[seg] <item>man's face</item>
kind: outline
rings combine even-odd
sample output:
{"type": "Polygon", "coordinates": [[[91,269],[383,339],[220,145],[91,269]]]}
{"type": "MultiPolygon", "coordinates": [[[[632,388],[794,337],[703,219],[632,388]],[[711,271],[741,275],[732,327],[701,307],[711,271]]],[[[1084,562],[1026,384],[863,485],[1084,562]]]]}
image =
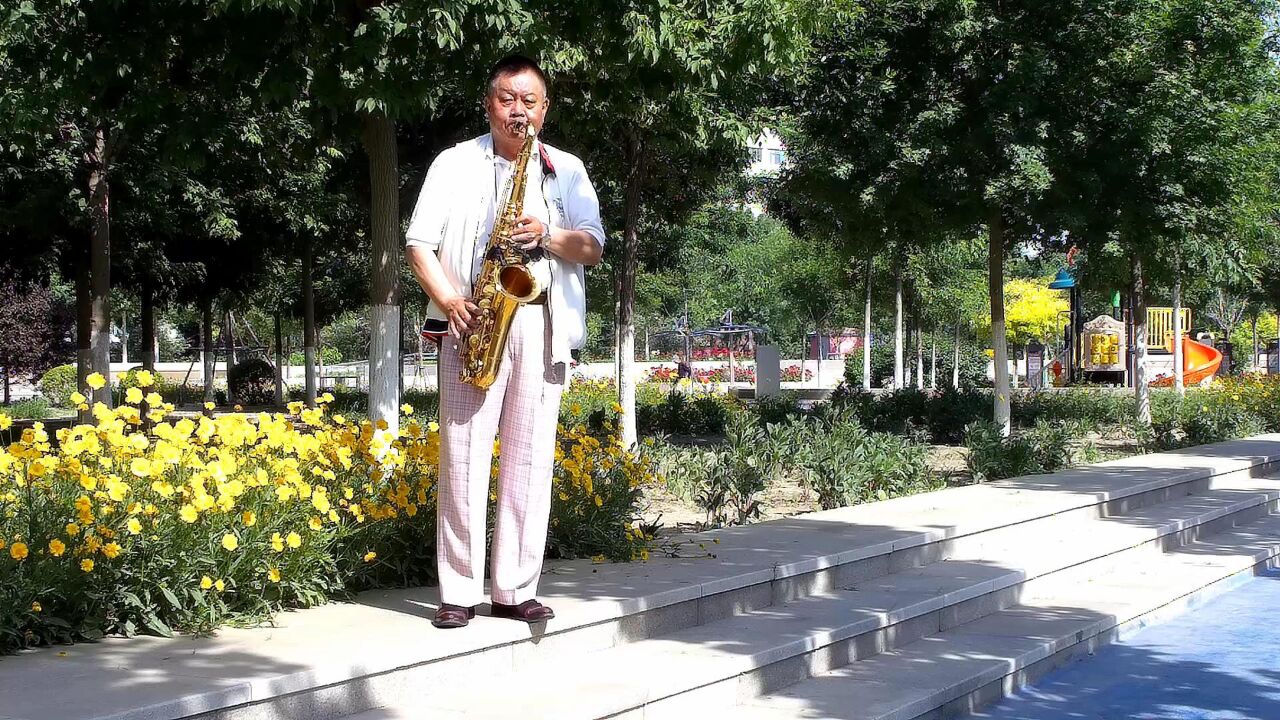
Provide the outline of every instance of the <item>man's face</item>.
{"type": "Polygon", "coordinates": [[[485,99],[485,107],[489,120],[491,132],[494,136],[523,141],[526,123],[540,132],[549,103],[545,87],[537,75],[530,71],[499,76],[492,91],[485,99]]]}

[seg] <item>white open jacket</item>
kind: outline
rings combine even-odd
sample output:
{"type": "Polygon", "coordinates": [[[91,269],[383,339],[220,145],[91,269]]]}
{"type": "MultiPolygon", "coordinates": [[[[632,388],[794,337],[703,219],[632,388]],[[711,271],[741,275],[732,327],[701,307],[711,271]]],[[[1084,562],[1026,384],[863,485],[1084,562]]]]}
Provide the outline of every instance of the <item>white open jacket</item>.
{"type": "MultiPolygon", "coordinates": [[[[480,264],[477,258],[488,238],[486,224],[490,203],[494,201],[494,159],[491,135],[486,134],[446,149],[431,163],[406,233],[406,245],[426,247],[437,253],[447,278],[460,293],[470,298],[474,276],[480,264]]],[[[546,162],[540,162],[539,153],[531,159],[526,194],[541,192],[545,198],[551,226],[588,232],[603,246],[605,241],[597,196],[580,158],[541,143],[546,162]]],[[[586,333],[584,268],[581,264],[569,262],[549,253],[552,285],[547,289],[552,341],[552,362],[570,362],[572,349],[582,348],[586,333]]],[[[433,301],[428,308],[428,317],[440,320],[447,319],[433,301]]]]}

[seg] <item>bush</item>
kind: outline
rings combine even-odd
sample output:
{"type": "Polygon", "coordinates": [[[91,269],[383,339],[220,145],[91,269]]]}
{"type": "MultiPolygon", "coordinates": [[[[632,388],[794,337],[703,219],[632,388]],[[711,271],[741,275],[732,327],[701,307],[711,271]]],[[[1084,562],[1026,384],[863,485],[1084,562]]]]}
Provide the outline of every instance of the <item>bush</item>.
{"type": "Polygon", "coordinates": [[[50,414],[50,404],[45,398],[35,397],[27,400],[14,403],[6,407],[0,405],[0,411],[16,419],[31,419],[36,420],[48,418],[50,414]]]}
{"type": "Polygon", "coordinates": [[[53,406],[66,408],[71,406],[70,396],[76,391],[77,383],[77,370],[74,364],[66,364],[51,368],[40,378],[39,387],[41,393],[53,406]]]}
{"type": "Polygon", "coordinates": [[[980,482],[1019,476],[1054,472],[1073,463],[1072,442],[1080,428],[1067,423],[1040,420],[1030,429],[1005,438],[1001,436],[999,426],[990,422],[977,422],[968,427],[965,444],[969,451],[967,465],[975,481],[980,482]]]}
{"type": "Polygon", "coordinates": [[[275,370],[271,363],[261,358],[249,358],[233,366],[229,372],[228,385],[232,395],[238,404],[258,406],[274,404],[275,398],[275,370]]]}
{"type": "Polygon", "coordinates": [[[637,427],[640,434],[713,435],[723,433],[731,414],[742,410],[741,402],[726,395],[702,392],[687,394],[676,389],[664,394],[652,386],[642,386],[637,395],[637,427]]]}
{"type": "Polygon", "coordinates": [[[707,516],[707,522],[714,526],[745,524],[758,517],[761,511],[759,495],[764,489],[769,478],[768,469],[757,453],[765,440],[764,431],[745,414],[737,412],[729,423],[726,433],[726,443],[723,449],[706,452],[703,457],[703,475],[697,483],[696,500],[707,516]]]}
{"type": "MultiPolygon", "coordinates": [[[[162,422],[147,430],[138,423],[138,406],[130,404],[98,413],[98,423],[59,431],[56,448],[45,430],[30,428],[0,447],[0,465],[15,471],[0,478],[0,621],[0,653],[46,643],[99,637],[107,633],[207,631],[225,623],[258,623],[280,608],[312,605],[356,589],[429,582],[433,574],[435,480],[438,475],[439,437],[433,426],[406,419],[397,436],[332,416],[327,409],[289,408],[300,420],[281,414],[254,416],[240,414],[162,422]]],[[[644,555],[647,533],[637,526],[639,487],[653,480],[653,465],[646,455],[623,452],[615,435],[594,436],[580,429],[565,433],[556,454],[552,523],[548,547],[553,556],[598,555],[621,561],[644,555]]]]}
{"type": "Polygon", "coordinates": [[[798,459],[809,484],[817,493],[821,507],[827,509],[921,492],[941,487],[929,468],[927,449],[891,434],[868,432],[853,418],[811,424],[806,435],[799,438],[805,449],[798,459]]]}

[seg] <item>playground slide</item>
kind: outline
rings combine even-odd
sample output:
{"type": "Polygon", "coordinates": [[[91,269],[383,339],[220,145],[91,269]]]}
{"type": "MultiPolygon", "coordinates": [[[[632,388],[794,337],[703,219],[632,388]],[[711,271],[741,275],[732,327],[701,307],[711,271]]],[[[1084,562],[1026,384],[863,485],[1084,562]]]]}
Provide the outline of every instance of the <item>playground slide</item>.
{"type": "MultiPolygon", "coordinates": [[[[1197,384],[1214,375],[1217,371],[1223,359],[1222,353],[1212,346],[1197,342],[1187,337],[1183,337],[1183,356],[1184,384],[1188,386],[1197,384]]],[[[1172,386],[1175,378],[1171,375],[1157,378],[1150,383],[1151,386],[1172,386]]]]}

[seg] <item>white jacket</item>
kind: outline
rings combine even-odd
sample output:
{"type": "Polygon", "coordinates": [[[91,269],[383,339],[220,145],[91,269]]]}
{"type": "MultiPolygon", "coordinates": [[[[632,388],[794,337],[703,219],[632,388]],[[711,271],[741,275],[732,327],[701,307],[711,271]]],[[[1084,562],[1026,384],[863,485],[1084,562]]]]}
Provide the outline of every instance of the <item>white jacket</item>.
{"type": "MultiPolygon", "coordinates": [[[[471,297],[473,280],[481,267],[484,244],[488,241],[488,215],[494,199],[494,156],[491,136],[486,134],[446,149],[431,163],[406,233],[406,245],[424,247],[436,251],[447,277],[460,294],[471,297]]],[[[605,238],[600,216],[598,198],[579,157],[540,143],[550,166],[545,174],[539,153],[529,163],[526,196],[541,191],[550,216],[539,218],[551,226],[589,232],[603,247],[605,238]]],[[[572,349],[582,348],[586,335],[584,267],[550,254],[551,282],[548,294],[552,331],[552,362],[570,362],[572,349]]],[[[427,316],[445,320],[444,313],[431,302],[427,316]]],[[[526,203],[526,207],[543,207],[543,203],[526,203]]]]}

